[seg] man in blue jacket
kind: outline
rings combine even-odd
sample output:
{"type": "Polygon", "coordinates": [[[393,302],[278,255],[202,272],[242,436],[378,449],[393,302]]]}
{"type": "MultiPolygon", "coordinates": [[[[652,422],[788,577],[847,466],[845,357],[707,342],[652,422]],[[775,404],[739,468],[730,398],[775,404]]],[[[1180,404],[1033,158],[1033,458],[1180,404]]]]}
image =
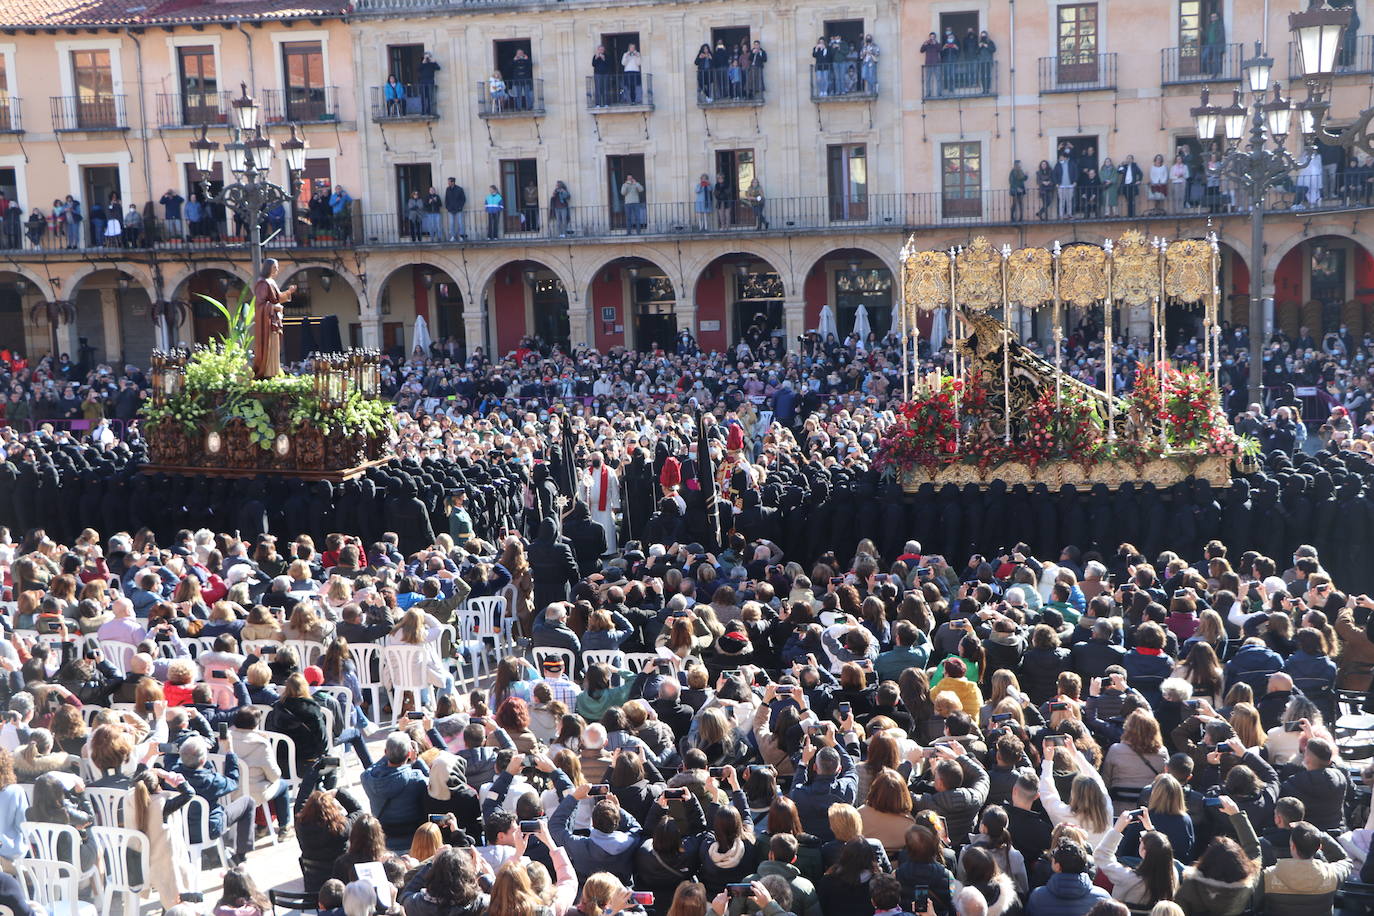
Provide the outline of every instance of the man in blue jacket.
{"type": "Polygon", "coordinates": [[[1228,691],[1238,681],[1243,681],[1249,684],[1257,696],[1263,695],[1266,691],[1267,682],[1270,675],[1281,670],[1284,665],[1284,660],[1279,654],[1268,647],[1261,637],[1250,637],[1245,640],[1233,658],[1225,664],[1225,679],[1224,690],[1228,691]]]}
{"type": "Polygon", "coordinates": [[[1090,859],[1088,852],[1080,844],[1068,839],[1060,839],[1051,852],[1052,874],[1048,883],[1032,892],[1025,908],[1026,916],[1083,916],[1100,901],[1111,901],[1108,892],[1094,885],[1088,874],[1090,859]]]}
{"type": "Polygon", "coordinates": [[[842,746],[838,745],[833,734],[828,730],[816,736],[824,746],[818,750],[812,739],[808,741],[801,753],[802,766],[797,769],[790,795],[797,807],[799,818],[804,829],[824,841],[834,840],[834,835],[830,827],[828,812],[831,805],[837,803],[854,804],[857,790],[857,774],[855,764],[842,746]],[[814,758],[814,774],[811,765],[814,758]]]}
{"type": "MultiPolygon", "coordinates": [[[[224,772],[220,774],[209,760],[209,750],[205,738],[193,735],[180,744],[179,761],[173,771],[182,775],[190,789],[205,800],[209,807],[209,839],[219,838],[232,827],[231,856],[235,864],[241,864],[252,850],[254,842],[254,802],[247,795],[221,805],[220,799],[237,791],[239,787],[239,768],[237,758],[226,746],[224,772]]],[[[204,827],[194,817],[189,824],[192,838],[204,839],[204,827]]]]}
{"type": "Polygon", "coordinates": [[[592,811],[590,837],[573,836],[569,824],[577,805],[589,795],[590,786],[584,783],[563,797],[549,821],[549,831],[558,846],[566,850],[575,871],[581,879],[596,872],[607,872],[619,875],[629,875],[633,868],[636,853],[643,839],[644,830],[634,817],[624,811],[613,797],[603,797],[597,801],[592,811]]]}
{"type": "Polygon", "coordinates": [[[362,773],[361,782],[372,811],[381,823],[389,849],[400,852],[408,849],[415,832],[426,819],[425,802],[428,795],[428,769],[417,757],[414,744],[406,733],[395,732],[386,739],[384,758],[362,773]]]}
{"type": "Polygon", "coordinates": [[[351,237],[352,229],[352,219],[351,206],[353,199],[342,185],[338,185],[334,189],[329,201],[332,215],[332,222],[338,241],[347,243],[351,237]]]}

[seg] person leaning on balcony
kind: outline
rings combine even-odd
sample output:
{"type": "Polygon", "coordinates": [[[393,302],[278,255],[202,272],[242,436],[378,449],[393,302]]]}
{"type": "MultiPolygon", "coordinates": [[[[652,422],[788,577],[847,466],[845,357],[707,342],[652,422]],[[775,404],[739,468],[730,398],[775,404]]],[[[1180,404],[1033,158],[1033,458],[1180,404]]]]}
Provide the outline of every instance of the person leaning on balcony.
{"type": "MultiPolygon", "coordinates": [[[[47,230],[47,220],[40,207],[31,208],[27,224],[26,233],[32,246],[37,249],[41,249],[43,238],[47,230]]],[[[17,205],[13,205],[4,213],[7,221],[11,219],[10,212],[14,212],[13,220],[17,222],[20,210],[17,205]]],[[[7,227],[7,236],[10,234],[7,227]]]]}
{"type": "Polygon", "coordinates": [[[1074,214],[1074,205],[1075,191],[1078,178],[1078,167],[1067,151],[1061,150],[1058,155],[1058,160],[1053,170],[1053,183],[1057,190],[1058,208],[1057,212],[1060,219],[1071,219],[1074,214]]]}
{"type": "Polygon", "coordinates": [[[336,240],[346,243],[350,240],[352,228],[352,217],[351,208],[353,199],[342,185],[336,185],[330,197],[331,218],[336,240]]]}
{"type": "Polygon", "coordinates": [[[159,200],[164,209],[164,221],[165,227],[164,238],[168,240],[179,239],[184,236],[183,213],[184,198],[173,189],[169,188],[159,200]]]}
{"type": "Polygon", "coordinates": [[[500,222],[502,213],[504,209],[504,201],[497,187],[491,184],[489,191],[484,200],[484,207],[488,220],[487,239],[497,239],[500,234],[500,222]]]}
{"type": "Polygon", "coordinates": [[[694,210],[698,230],[705,232],[709,227],[709,217],[712,210],[713,196],[713,190],[708,173],[702,173],[693,191],[694,199],[694,210]]]}
{"type": "Polygon", "coordinates": [[[1121,177],[1112,159],[1109,157],[1103,160],[1100,176],[1101,186],[1101,214],[1108,217],[1114,217],[1118,215],[1118,205],[1121,187],[1121,177]]]}
{"type": "Polygon", "coordinates": [[[1035,177],[1036,187],[1040,204],[1036,214],[1039,220],[1044,221],[1048,218],[1050,209],[1053,204],[1055,195],[1055,181],[1053,171],[1047,160],[1041,160],[1035,177]]]}
{"type": "Polygon", "coordinates": [[[1175,157],[1173,165],[1169,168],[1169,181],[1168,192],[1170,212],[1177,213],[1182,212],[1185,207],[1188,181],[1190,170],[1183,155],[1180,151],[1175,157]]]}
{"type": "Polygon", "coordinates": [[[420,92],[423,113],[427,115],[434,113],[434,102],[436,94],[436,75],[441,69],[440,65],[434,60],[431,52],[425,52],[422,60],[417,69],[417,76],[420,92]]]}
{"type": "Polygon", "coordinates": [[[560,238],[568,237],[570,230],[570,205],[571,195],[564,181],[558,180],[549,201],[549,212],[550,218],[556,225],[560,238]]]}
{"type": "Polygon", "coordinates": [[[591,64],[593,77],[594,97],[594,107],[604,107],[608,102],[610,88],[613,76],[611,61],[607,57],[604,45],[598,45],[594,53],[591,64]]]}
{"type": "Polygon", "coordinates": [[[387,79],[384,89],[385,112],[388,117],[399,117],[405,114],[405,89],[398,79],[395,74],[390,74],[387,79]]]}
{"type": "Polygon", "coordinates": [[[1008,178],[1010,201],[1010,219],[1014,222],[1018,222],[1024,219],[1024,202],[1028,177],[1021,165],[1021,161],[1016,159],[1009,173],[1008,178]]]}
{"type": "Polygon", "coordinates": [[[983,94],[990,94],[994,64],[994,60],[997,48],[995,43],[990,37],[987,31],[983,30],[979,35],[976,47],[979,75],[983,94]]]}
{"type": "Polygon", "coordinates": [[[440,240],[442,231],[442,199],[434,186],[430,186],[424,198],[424,228],[431,240],[436,242],[440,240]]]}
{"type": "Polygon", "coordinates": [[[765,89],[764,70],[768,57],[767,53],[762,47],[760,41],[755,40],[749,53],[749,65],[748,69],[749,81],[748,89],[751,94],[762,93],[765,89]]]}
{"type": "Polygon", "coordinates": [[[756,231],[768,228],[768,222],[764,215],[765,197],[760,183],[756,176],[749,186],[746,192],[746,198],[754,214],[756,231]]]}
{"type": "Polygon", "coordinates": [[[861,67],[861,87],[865,93],[877,95],[878,90],[877,64],[881,53],[879,48],[874,41],[872,35],[865,35],[859,56],[861,67]]]}
{"type": "Polygon", "coordinates": [[[642,60],[641,55],[635,44],[630,44],[621,59],[621,65],[624,81],[624,101],[628,104],[637,105],[642,101],[641,91],[641,70],[642,60]]]}
{"type": "Polygon", "coordinates": [[[925,92],[928,97],[935,97],[938,93],[938,78],[941,43],[936,32],[930,32],[925,42],[918,49],[923,56],[923,61],[925,92]]]}
{"type": "Polygon", "coordinates": [[[703,43],[700,47],[694,62],[697,74],[697,92],[699,101],[708,103],[713,101],[711,81],[711,75],[713,67],[713,57],[709,43],[703,43]]]}
{"type": "Polygon", "coordinates": [[[460,239],[467,240],[467,235],[465,229],[463,212],[466,205],[466,194],[464,188],[456,183],[456,179],[450,176],[445,190],[444,199],[444,208],[447,212],[448,236],[450,242],[460,239]]]}
{"type": "Polygon", "coordinates": [[[817,41],[812,51],[815,85],[814,89],[817,96],[821,98],[830,94],[831,80],[831,52],[824,36],[820,36],[817,41]]]}
{"type": "MultiPolygon", "coordinates": [[[[1127,155],[1117,169],[1121,179],[1121,196],[1125,199],[1127,217],[1134,217],[1136,213],[1136,201],[1138,197],[1143,177],[1142,171],[1136,162],[1133,155],[1127,155]]],[[[1151,200],[1155,199],[1153,184],[1150,191],[1151,200]]],[[[1162,169],[1162,157],[1156,157],[1159,165],[1162,169]]],[[[1150,181],[1154,181],[1154,169],[1150,181]]]]}
{"type": "Polygon", "coordinates": [[[405,204],[405,213],[411,241],[417,243],[421,241],[424,217],[424,203],[418,190],[412,190],[405,204]]]}
{"type": "Polygon", "coordinates": [[[509,66],[509,86],[514,102],[514,107],[518,110],[532,110],[534,98],[533,91],[533,65],[532,61],[524,49],[520,47],[516,52],[509,66]]]}

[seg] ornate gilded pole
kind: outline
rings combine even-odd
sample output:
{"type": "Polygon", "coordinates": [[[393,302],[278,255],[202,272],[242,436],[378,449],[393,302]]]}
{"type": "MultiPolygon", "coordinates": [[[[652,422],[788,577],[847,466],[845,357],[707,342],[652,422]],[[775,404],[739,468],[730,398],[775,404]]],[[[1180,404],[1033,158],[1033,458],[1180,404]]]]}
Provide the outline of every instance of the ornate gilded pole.
{"type": "Polygon", "coordinates": [[[913,361],[909,353],[911,343],[908,310],[911,306],[907,297],[907,285],[910,279],[911,268],[908,262],[912,252],[913,238],[909,238],[901,251],[901,282],[899,291],[900,311],[900,335],[902,350],[902,387],[904,400],[910,400],[910,369],[909,364],[913,361]]]}
{"type": "Polygon", "coordinates": [[[1009,445],[1011,437],[1010,428],[1011,413],[1009,387],[1009,352],[1011,336],[1010,327],[1011,308],[1008,293],[1008,263],[1012,250],[1009,244],[1004,244],[1001,250],[1002,260],[1000,265],[1003,312],[1003,326],[1002,330],[1003,346],[1004,428],[1004,445],[1009,445]]]}
{"type": "Polygon", "coordinates": [[[1061,379],[1063,370],[1062,363],[1061,341],[1062,335],[1059,262],[1062,250],[1060,243],[1057,239],[1052,246],[1052,254],[1054,262],[1054,285],[1053,322],[1054,356],[1056,372],[1055,383],[1056,413],[1059,409],[1061,401],[1061,379]]]}
{"type": "MultiPolygon", "coordinates": [[[[1161,301],[1160,297],[1156,297],[1156,319],[1154,330],[1156,356],[1156,370],[1161,412],[1160,425],[1161,448],[1167,449],[1167,434],[1163,418],[1163,411],[1165,392],[1165,376],[1167,365],[1164,340],[1163,323],[1166,306],[1161,301]]],[[[1165,253],[1164,240],[1157,236],[1154,241],[1158,256],[1161,297],[1165,291],[1165,253]]]]}
{"type": "Polygon", "coordinates": [[[1112,273],[1113,269],[1113,243],[1110,238],[1104,241],[1107,296],[1104,303],[1104,389],[1107,397],[1108,411],[1108,421],[1107,436],[1108,440],[1115,440],[1114,420],[1113,383],[1114,368],[1113,361],[1113,339],[1112,335],[1115,304],[1112,273]]]}
{"type": "MultiPolygon", "coordinates": [[[[961,378],[958,342],[958,334],[956,324],[958,312],[956,289],[956,274],[955,267],[957,255],[957,248],[951,247],[948,252],[949,262],[950,312],[949,328],[951,343],[951,363],[952,375],[956,382],[961,378]]],[[[960,403],[960,391],[956,385],[953,396],[954,408],[956,453],[961,446],[960,403]]]]}

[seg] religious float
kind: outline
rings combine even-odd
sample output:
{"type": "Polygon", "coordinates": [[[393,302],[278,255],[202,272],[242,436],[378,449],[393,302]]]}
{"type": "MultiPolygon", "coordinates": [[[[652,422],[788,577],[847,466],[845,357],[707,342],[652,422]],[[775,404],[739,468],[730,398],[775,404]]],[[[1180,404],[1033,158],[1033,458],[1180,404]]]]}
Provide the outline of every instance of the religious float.
{"type": "Polygon", "coordinates": [[[918,252],[910,241],[902,253],[901,332],[904,338],[904,399],[879,444],[875,463],[899,476],[908,493],[925,484],[1030,484],[1119,487],[1128,482],[1169,486],[1191,477],[1226,486],[1235,465],[1250,466],[1258,444],[1234,433],[1221,407],[1218,384],[1217,257],[1215,237],[1164,242],[1130,230],[1114,243],[998,250],[981,236],[964,249],[918,252]],[[1105,373],[1105,391],[1086,384],[1066,372],[1062,362],[1065,309],[1101,309],[1105,350],[1111,352],[1114,321],[1121,309],[1147,309],[1152,341],[1150,359],[1142,361],[1128,393],[1114,393],[1112,372],[1105,373]],[[1174,366],[1166,356],[1162,327],[1163,301],[1201,304],[1205,335],[1200,366],[1174,366]],[[955,344],[950,372],[921,373],[907,355],[915,352],[918,315],[943,310],[955,344]],[[1053,363],[1024,346],[1011,330],[1018,309],[1048,312],[1052,329],[1053,363]]]}
{"type": "Polygon", "coordinates": [[[280,375],[279,355],[280,341],[280,305],[271,301],[266,314],[254,308],[256,298],[246,291],[232,308],[205,297],[224,316],[228,330],[218,341],[189,350],[155,351],[152,358],[152,394],[139,414],[150,454],[144,473],[176,473],[234,477],[276,473],[308,480],[347,480],[390,458],[394,433],[393,403],[381,398],[381,352],[359,348],[340,353],[311,355],[307,375],[280,375]]]}

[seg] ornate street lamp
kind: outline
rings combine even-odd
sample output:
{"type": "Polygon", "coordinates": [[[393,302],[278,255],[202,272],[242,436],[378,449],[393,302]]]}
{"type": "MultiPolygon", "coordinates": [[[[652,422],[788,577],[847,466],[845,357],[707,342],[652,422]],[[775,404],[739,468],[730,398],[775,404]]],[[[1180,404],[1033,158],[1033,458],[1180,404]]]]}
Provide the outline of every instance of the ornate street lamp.
{"type": "Polygon", "coordinates": [[[300,177],[304,167],[307,142],[299,137],[295,125],[291,125],[291,138],[281,144],[288,174],[288,189],[275,184],[268,179],[275,147],[259,124],[260,108],[248,92],[246,83],[241,83],[241,96],[231,101],[232,117],[229,129],[229,141],[223,147],[229,169],[235,180],[214,193],[210,191],[209,181],[220,145],[207,137],[208,127],[202,126],[200,137],[192,141],[190,145],[206,200],[224,205],[249,227],[249,242],[254,279],[261,275],[262,255],[262,224],[264,216],[277,207],[290,205],[300,190],[300,177]]]}

